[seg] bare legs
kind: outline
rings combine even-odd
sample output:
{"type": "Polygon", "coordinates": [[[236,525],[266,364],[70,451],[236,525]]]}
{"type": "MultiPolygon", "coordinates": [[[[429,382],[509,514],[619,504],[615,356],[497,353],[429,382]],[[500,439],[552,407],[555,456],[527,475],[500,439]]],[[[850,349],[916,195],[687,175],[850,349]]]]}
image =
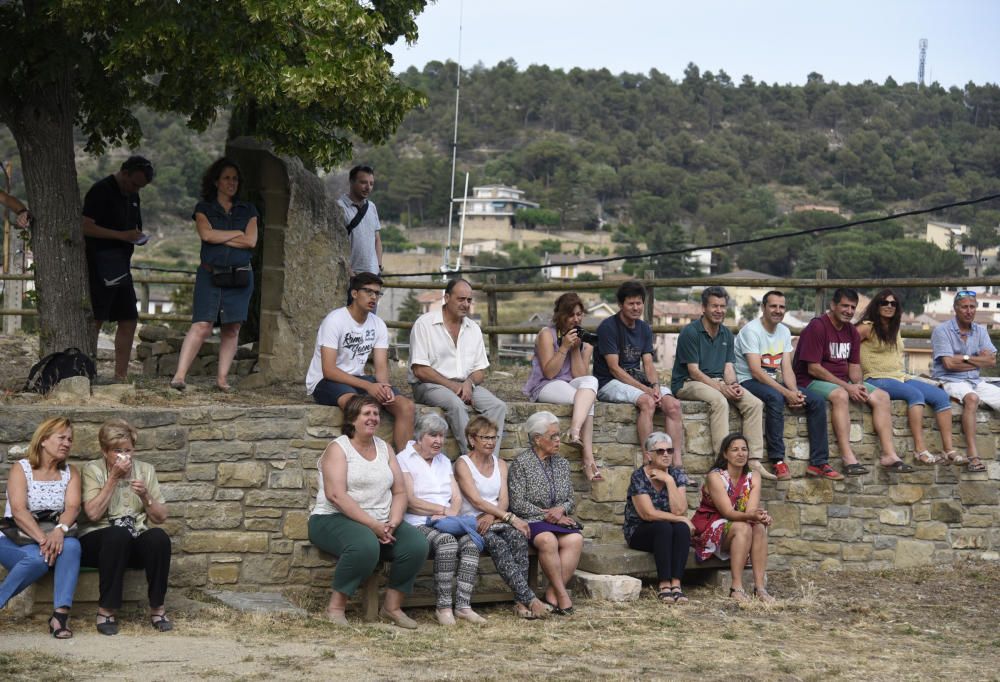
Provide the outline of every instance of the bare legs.
{"type": "Polygon", "coordinates": [[[943,452],[948,452],[953,449],[952,426],[952,414],[951,409],[935,412],[935,417],[941,437],[942,449],[943,452]]]}
{"type": "MultiPolygon", "coordinates": [[[[969,392],[962,400],[963,409],[962,414],[962,428],[966,443],[967,457],[970,459],[974,457],[978,457],[976,441],[976,414],[980,400],[978,395],[974,392],[969,392]]],[[[950,418],[950,411],[946,413],[950,418]]]]}
{"type": "MultiPolygon", "coordinates": [[[[213,326],[212,322],[195,322],[191,326],[183,341],[179,357],[177,370],[171,382],[173,384],[183,384],[194,360],[205,341],[211,336],[213,326]]],[[[242,323],[225,323],[221,326],[217,384],[220,388],[229,389],[227,378],[237,351],[239,331],[242,323]]]]}
{"type": "Polygon", "coordinates": [[[672,466],[682,467],[682,455],[684,447],[684,436],[681,407],[680,401],[670,395],[663,395],[657,405],[651,396],[644,394],[637,400],[636,405],[638,409],[637,426],[640,447],[643,447],[646,439],[653,430],[653,415],[658,406],[664,414],[665,430],[670,437],[675,451],[672,466]]]}
{"type": "Polygon", "coordinates": [[[891,402],[888,393],[882,390],[877,390],[870,394],[868,403],[872,410],[874,427],[880,443],[881,451],[880,463],[884,466],[890,465],[900,459],[895,450],[892,439],[891,402]]]}
{"type": "Polygon", "coordinates": [[[572,440],[579,440],[582,450],[582,457],[585,474],[589,480],[598,472],[593,452],[593,417],[590,413],[597,398],[596,392],[590,389],[580,388],[575,391],[571,421],[570,436],[572,440]]]}
{"type": "Polygon", "coordinates": [[[730,552],[730,563],[732,578],[732,597],[739,601],[746,601],[748,597],[745,592],[743,582],[743,571],[749,556],[752,563],[754,590],[764,601],[772,601],[766,590],[767,546],[767,529],[761,524],[750,524],[746,522],[738,521],[732,523],[723,541],[723,548],[730,552]]]}
{"type": "Polygon", "coordinates": [[[564,609],[572,607],[572,600],[566,588],[566,584],[571,578],[578,565],[583,546],[583,536],[579,533],[556,535],[550,532],[544,532],[535,537],[533,542],[538,552],[539,564],[549,583],[545,596],[546,601],[564,609]]]}
{"type": "MultiPolygon", "coordinates": [[[[122,320],[116,322],[115,347],[115,379],[120,382],[127,380],[128,368],[132,347],[137,326],[137,320],[122,320]]],[[[97,320],[95,324],[95,340],[99,334],[103,321],[97,320]]]]}
{"type": "MultiPolygon", "coordinates": [[[[881,390],[876,390],[870,394],[868,404],[872,411],[874,428],[879,439],[881,450],[880,463],[885,467],[899,460],[892,441],[891,402],[887,393],[881,390]]],[[[849,410],[850,401],[847,392],[840,387],[831,392],[828,399],[831,405],[831,420],[844,465],[848,466],[859,462],[850,444],[850,430],[851,424],[849,410]]]]}

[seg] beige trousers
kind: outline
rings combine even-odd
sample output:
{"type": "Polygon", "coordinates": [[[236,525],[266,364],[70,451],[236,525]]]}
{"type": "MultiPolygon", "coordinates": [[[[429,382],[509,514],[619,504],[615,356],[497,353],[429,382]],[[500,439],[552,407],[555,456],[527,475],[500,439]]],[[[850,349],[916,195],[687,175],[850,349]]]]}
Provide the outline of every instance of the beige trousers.
{"type": "MultiPolygon", "coordinates": [[[[707,403],[709,412],[709,422],[714,453],[717,455],[722,442],[729,433],[729,415],[730,401],[719,391],[701,382],[687,380],[676,394],[678,398],[684,400],[697,400],[707,403]]],[[[763,426],[763,402],[748,391],[744,390],[741,399],[732,402],[741,413],[743,422],[742,432],[747,439],[750,452],[750,458],[759,460],[764,458],[763,426]]]]}

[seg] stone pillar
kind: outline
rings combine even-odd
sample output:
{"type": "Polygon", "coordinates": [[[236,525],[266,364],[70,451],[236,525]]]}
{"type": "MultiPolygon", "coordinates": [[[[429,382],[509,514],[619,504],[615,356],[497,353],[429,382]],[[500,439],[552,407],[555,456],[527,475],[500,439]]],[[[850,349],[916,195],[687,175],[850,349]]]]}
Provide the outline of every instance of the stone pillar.
{"type": "Polygon", "coordinates": [[[240,164],[243,176],[243,195],[257,203],[262,215],[258,251],[262,254],[259,277],[260,317],[258,372],[241,381],[242,386],[255,387],[279,381],[303,381],[312,355],[319,323],[331,309],[344,305],[346,299],[348,242],[341,215],[333,198],[327,197],[321,180],[294,157],[280,157],[252,138],[237,138],[227,143],[226,154],[240,164]]]}

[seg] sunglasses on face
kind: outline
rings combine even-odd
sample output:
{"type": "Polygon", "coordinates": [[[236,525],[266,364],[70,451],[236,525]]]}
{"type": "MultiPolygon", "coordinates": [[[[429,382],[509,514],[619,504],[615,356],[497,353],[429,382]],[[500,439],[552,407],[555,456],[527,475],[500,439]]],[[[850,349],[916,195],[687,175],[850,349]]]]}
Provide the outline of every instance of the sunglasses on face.
{"type": "Polygon", "coordinates": [[[675,453],[675,448],[671,447],[667,448],[657,448],[651,451],[658,456],[662,456],[671,455],[675,453]]]}
{"type": "Polygon", "coordinates": [[[880,306],[886,307],[890,307],[894,308],[898,307],[898,302],[893,300],[892,301],[888,300],[884,300],[879,303],[880,306]]]}

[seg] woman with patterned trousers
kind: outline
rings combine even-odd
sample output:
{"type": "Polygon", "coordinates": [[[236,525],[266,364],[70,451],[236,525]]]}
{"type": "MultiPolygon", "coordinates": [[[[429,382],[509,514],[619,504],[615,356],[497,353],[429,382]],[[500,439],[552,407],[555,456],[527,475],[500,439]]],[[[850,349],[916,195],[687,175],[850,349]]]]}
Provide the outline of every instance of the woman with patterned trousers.
{"type": "Polygon", "coordinates": [[[483,624],[487,620],[471,609],[471,597],[477,577],[480,552],[472,533],[467,532],[458,536],[435,527],[435,523],[447,518],[460,516],[462,497],[453,473],[450,460],[441,452],[448,429],[447,422],[437,414],[427,413],[417,420],[414,433],[415,437],[397,457],[407,490],[408,508],[404,519],[427,537],[434,560],[434,579],[436,595],[436,616],[439,623],[445,626],[455,625],[455,617],[477,624],[483,624]]]}
{"type": "Polygon", "coordinates": [[[515,613],[528,620],[547,616],[547,609],[530,588],[528,578],[529,560],[528,556],[530,528],[526,522],[516,517],[508,508],[508,466],[494,454],[498,430],[496,424],[482,415],[472,418],[467,426],[465,435],[470,454],[461,456],[455,464],[454,470],[463,498],[462,514],[477,515],[478,530],[499,574],[514,593],[516,602],[515,613]]]}

